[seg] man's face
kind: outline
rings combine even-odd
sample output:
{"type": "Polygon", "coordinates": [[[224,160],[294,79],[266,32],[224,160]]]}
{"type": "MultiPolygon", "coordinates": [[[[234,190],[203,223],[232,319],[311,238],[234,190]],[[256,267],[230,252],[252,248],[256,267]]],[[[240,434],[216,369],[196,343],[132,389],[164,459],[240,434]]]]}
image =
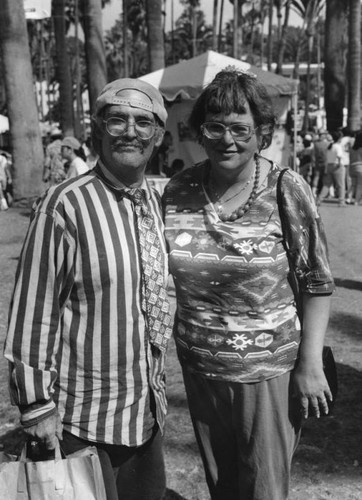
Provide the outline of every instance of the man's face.
{"type": "Polygon", "coordinates": [[[139,107],[133,107],[132,103],[144,103],[149,106],[151,102],[147,96],[143,93],[133,89],[129,89],[118,94],[131,102],[131,106],[125,105],[115,105],[107,106],[104,113],[103,134],[101,142],[101,159],[111,173],[124,183],[129,184],[142,180],[145,169],[155,147],[157,147],[161,144],[164,131],[157,126],[153,113],[139,107]],[[128,123],[123,134],[118,136],[111,135],[107,129],[106,122],[111,118],[120,118],[128,123]],[[148,139],[144,139],[138,134],[134,125],[139,122],[144,123],[148,122],[155,125],[155,131],[153,136],[148,139]]]}
{"type": "Polygon", "coordinates": [[[71,151],[72,151],[69,147],[65,146],[61,146],[61,154],[63,159],[68,160],[70,159],[71,155],[71,151]]]}

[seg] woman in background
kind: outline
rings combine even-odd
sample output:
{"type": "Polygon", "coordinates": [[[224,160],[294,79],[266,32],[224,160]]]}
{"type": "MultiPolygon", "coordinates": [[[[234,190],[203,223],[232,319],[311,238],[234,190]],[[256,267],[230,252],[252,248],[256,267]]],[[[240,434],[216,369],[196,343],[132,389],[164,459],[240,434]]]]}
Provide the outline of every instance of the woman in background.
{"type": "Polygon", "coordinates": [[[344,153],[343,152],[341,142],[344,134],[340,131],[335,131],[331,133],[333,141],[329,145],[326,151],[326,161],[327,165],[323,179],[323,187],[317,199],[318,206],[328,195],[332,186],[334,185],[336,189],[340,207],[346,207],[345,198],[345,168],[343,162],[344,153]]]}
{"type": "Polygon", "coordinates": [[[351,190],[349,196],[350,201],[354,200],[355,205],[362,205],[362,131],[359,131],[356,135],[354,144],[350,152],[350,168],[349,172],[351,179],[351,190]]]}
{"type": "Polygon", "coordinates": [[[71,136],[67,136],[62,140],[61,147],[61,152],[62,156],[67,163],[68,161],[67,175],[67,179],[75,177],[89,171],[89,167],[86,162],[86,156],[82,147],[79,141],[75,138],[71,136]]]}

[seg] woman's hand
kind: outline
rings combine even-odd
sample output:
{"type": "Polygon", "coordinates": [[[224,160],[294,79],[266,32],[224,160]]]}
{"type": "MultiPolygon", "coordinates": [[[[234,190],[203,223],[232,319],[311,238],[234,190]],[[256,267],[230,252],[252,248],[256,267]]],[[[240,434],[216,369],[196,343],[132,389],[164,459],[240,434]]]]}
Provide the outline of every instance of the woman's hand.
{"type": "Polygon", "coordinates": [[[293,373],[293,389],[292,393],[294,397],[298,398],[300,402],[302,416],[306,419],[311,416],[315,416],[320,419],[321,414],[327,415],[329,412],[329,402],[332,402],[333,397],[323,370],[322,363],[299,363],[293,373]]]}
{"type": "Polygon", "coordinates": [[[293,395],[300,401],[302,417],[307,418],[314,415],[319,418],[321,414],[328,414],[329,410],[328,404],[333,398],[327,381],[324,375],[322,357],[324,338],[328,322],[330,305],[330,296],[315,296],[308,294],[303,294],[303,330],[299,353],[299,359],[293,373],[293,395]]]}

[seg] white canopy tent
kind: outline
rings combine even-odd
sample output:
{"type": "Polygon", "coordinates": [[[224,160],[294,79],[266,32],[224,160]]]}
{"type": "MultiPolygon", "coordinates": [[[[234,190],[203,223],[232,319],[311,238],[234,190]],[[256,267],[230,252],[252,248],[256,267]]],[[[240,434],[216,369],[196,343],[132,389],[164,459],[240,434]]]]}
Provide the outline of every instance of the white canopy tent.
{"type": "MultiPolygon", "coordinates": [[[[267,90],[273,101],[276,113],[279,118],[280,123],[284,123],[287,111],[292,107],[293,99],[297,94],[298,82],[294,80],[280,76],[274,73],[268,72],[250,64],[212,51],[208,51],[196,57],[142,76],[140,79],[148,82],[158,88],[166,101],[169,115],[167,126],[173,137],[173,144],[170,154],[170,163],[176,158],[182,158],[187,166],[202,160],[206,157],[202,148],[191,137],[187,125],[187,120],[195,100],[207,84],[211,82],[218,72],[229,66],[233,66],[242,71],[247,71],[256,75],[259,80],[266,86],[267,90]]],[[[262,154],[273,160],[283,164],[288,164],[290,154],[289,139],[283,127],[277,129],[271,146],[262,154]]]]}
{"type": "Polygon", "coordinates": [[[0,134],[2,134],[8,131],[9,129],[9,120],[6,116],[2,115],[0,115],[0,134]]]}

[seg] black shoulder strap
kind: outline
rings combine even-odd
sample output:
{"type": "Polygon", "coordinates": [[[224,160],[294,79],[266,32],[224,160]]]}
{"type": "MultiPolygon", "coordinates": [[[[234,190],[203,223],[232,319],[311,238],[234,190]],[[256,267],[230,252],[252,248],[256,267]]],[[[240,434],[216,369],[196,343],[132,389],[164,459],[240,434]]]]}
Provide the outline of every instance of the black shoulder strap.
{"type": "Polygon", "coordinates": [[[302,299],[299,288],[298,280],[295,271],[290,253],[287,235],[287,228],[288,220],[284,209],[283,200],[282,185],[282,181],[284,174],[290,169],[286,168],[280,172],[277,182],[277,190],[276,194],[280,220],[282,230],[284,247],[286,251],[288,259],[290,272],[290,284],[293,290],[294,295],[298,314],[300,320],[302,323],[302,299]]]}
{"type": "Polygon", "coordinates": [[[287,249],[288,247],[286,235],[286,226],[287,222],[286,217],[283,206],[282,189],[282,181],[284,174],[290,169],[286,168],[282,170],[281,171],[278,177],[277,184],[277,193],[276,191],[277,202],[282,229],[284,242],[284,243],[287,249]]]}

